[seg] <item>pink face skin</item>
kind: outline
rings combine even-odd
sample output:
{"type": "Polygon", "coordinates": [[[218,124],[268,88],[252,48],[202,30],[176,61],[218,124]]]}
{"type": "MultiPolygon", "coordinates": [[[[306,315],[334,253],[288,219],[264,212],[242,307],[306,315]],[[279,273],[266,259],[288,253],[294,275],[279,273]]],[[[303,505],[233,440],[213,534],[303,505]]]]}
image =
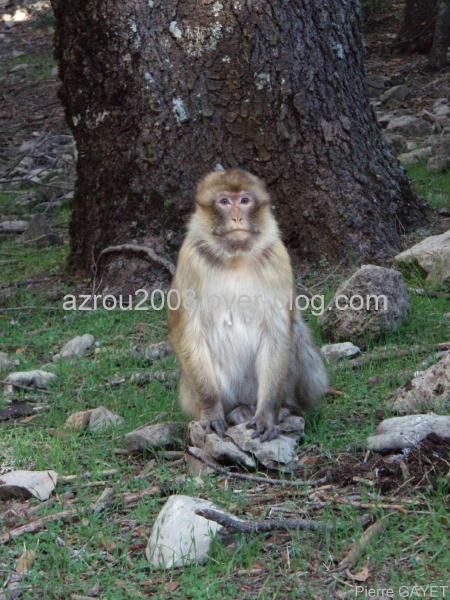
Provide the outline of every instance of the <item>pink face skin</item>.
{"type": "Polygon", "coordinates": [[[223,191],[218,194],[214,201],[214,206],[216,211],[221,217],[221,221],[223,224],[220,228],[219,235],[233,235],[233,237],[247,237],[249,234],[256,233],[254,226],[251,221],[251,217],[254,212],[256,206],[256,202],[252,193],[246,191],[232,192],[223,191]]]}

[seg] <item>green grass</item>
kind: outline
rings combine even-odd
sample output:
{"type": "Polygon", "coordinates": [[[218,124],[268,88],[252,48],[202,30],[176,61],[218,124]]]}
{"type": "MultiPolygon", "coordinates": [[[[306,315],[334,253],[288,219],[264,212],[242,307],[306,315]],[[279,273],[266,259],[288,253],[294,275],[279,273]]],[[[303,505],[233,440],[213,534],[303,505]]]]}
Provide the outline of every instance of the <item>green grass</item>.
{"type": "Polygon", "coordinates": [[[406,167],[409,176],[412,180],[418,193],[424,197],[429,205],[433,208],[450,207],[450,170],[438,174],[430,173],[427,169],[426,163],[420,163],[406,167]]]}
{"type": "Polygon", "coordinates": [[[17,66],[17,65],[26,64],[29,66],[25,71],[28,77],[37,80],[44,80],[52,78],[52,69],[57,65],[51,53],[40,52],[38,53],[31,53],[8,59],[5,64],[6,71],[8,71],[17,66]]]}
{"type": "MultiPolygon", "coordinates": [[[[167,334],[164,312],[63,311],[63,294],[78,293],[81,284],[68,279],[64,271],[67,247],[43,249],[21,248],[11,240],[0,244],[1,259],[13,262],[2,266],[1,284],[13,283],[9,296],[0,296],[0,349],[18,360],[20,370],[46,367],[59,376],[48,395],[39,399],[49,404],[46,411],[30,420],[0,423],[0,465],[4,468],[53,469],[61,475],[80,475],[79,481],[57,484],[54,505],[40,510],[40,516],[72,506],[85,510],[107,485],[113,486],[118,494],[139,490],[152,485],[170,485],[186,471],[182,465],[173,465],[159,454],[140,457],[119,455],[114,450],[123,446],[123,434],[145,423],[183,419],[176,402],[176,391],[155,382],[143,387],[127,383],[114,387],[104,385],[113,378],[173,366],[171,357],[150,366],[133,355],[132,346],[160,341],[167,334]],[[64,422],[72,412],[103,405],[124,417],[124,425],[101,434],[75,433],[63,429],[64,422]],[[94,353],[79,360],[52,364],[52,356],[66,340],[83,333],[93,333],[98,343],[94,353]],[[88,482],[102,481],[101,471],[116,468],[119,473],[95,487],[83,487],[82,473],[90,471],[88,482]],[[50,275],[52,280],[29,287],[17,283],[50,275]],[[145,479],[139,474],[151,469],[145,479]]],[[[20,582],[25,588],[24,598],[70,598],[72,593],[87,596],[97,583],[101,598],[114,600],[143,597],[193,599],[280,598],[334,598],[335,593],[354,589],[355,582],[329,573],[363,531],[359,518],[363,513],[378,518],[390,511],[377,507],[377,500],[387,501],[376,489],[359,482],[346,489],[337,487],[316,493],[328,500],[320,511],[311,506],[310,489],[258,489],[255,485],[234,481],[224,483],[214,477],[204,477],[202,483],[189,478],[175,487],[178,492],[205,497],[241,516],[264,518],[273,505],[283,503],[297,515],[322,519],[346,525],[331,534],[303,533],[237,536],[229,547],[217,543],[207,564],[166,572],[151,571],[143,553],[154,520],[166,498],[157,495],[144,498],[134,508],[126,510],[118,502],[101,516],[87,513],[74,524],[53,523],[39,533],[25,535],[0,548],[0,581],[12,572],[25,547],[36,552],[36,562],[20,582]],[[357,494],[372,507],[365,510],[331,500],[340,494],[357,494]]],[[[449,566],[444,533],[448,523],[443,485],[415,492],[407,487],[401,492],[419,503],[419,511],[393,512],[386,530],[351,571],[355,573],[367,564],[370,578],[362,585],[372,588],[445,584],[449,566]]],[[[382,416],[391,416],[384,402],[386,396],[406,379],[400,375],[377,386],[369,385],[369,376],[417,369],[427,353],[375,361],[358,370],[331,368],[331,385],[345,394],[330,398],[306,419],[306,436],[301,451],[317,445],[323,456],[339,461],[343,453],[362,446],[382,416]]],[[[368,352],[381,346],[406,348],[448,341],[448,299],[410,294],[410,314],[399,330],[368,346],[368,352]]],[[[30,519],[25,516],[18,518],[3,510],[0,514],[0,532],[30,519]]],[[[327,280],[327,298],[336,289],[336,278],[327,280]]],[[[442,184],[439,176],[426,180],[430,190],[442,184]]],[[[309,317],[317,340],[321,341],[316,318],[309,317]]],[[[67,212],[60,212],[54,220],[66,223],[67,212]]],[[[11,197],[0,199],[11,208],[11,197]]],[[[417,170],[413,176],[418,184],[421,176],[417,170]]],[[[26,505],[38,506],[36,499],[26,505]]]]}

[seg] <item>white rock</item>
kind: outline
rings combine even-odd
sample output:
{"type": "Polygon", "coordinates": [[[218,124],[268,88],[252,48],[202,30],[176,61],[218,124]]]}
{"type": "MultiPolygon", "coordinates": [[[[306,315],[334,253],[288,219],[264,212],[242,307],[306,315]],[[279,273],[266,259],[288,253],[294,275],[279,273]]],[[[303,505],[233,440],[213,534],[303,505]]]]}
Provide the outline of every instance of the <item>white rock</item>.
{"type": "Polygon", "coordinates": [[[145,551],[148,561],[156,568],[168,569],[174,567],[179,567],[193,563],[204,563],[207,559],[211,544],[214,538],[222,528],[220,525],[195,514],[196,510],[201,508],[218,509],[214,504],[204,499],[180,495],[174,495],[169,498],[156,519],[145,551]]]}
{"type": "Polygon", "coordinates": [[[18,360],[11,359],[5,352],[0,352],[0,371],[7,370],[8,370],[15,367],[19,364],[18,360]]]}
{"type": "Polygon", "coordinates": [[[183,447],[187,432],[187,425],[182,422],[169,422],[165,423],[160,423],[141,427],[125,435],[125,444],[129,452],[140,451],[151,449],[177,447],[183,447]]]}
{"type": "Polygon", "coordinates": [[[387,126],[387,130],[392,131],[398,131],[403,133],[412,137],[426,135],[431,133],[432,127],[427,121],[420,117],[404,115],[392,119],[387,126]]]}
{"type": "Polygon", "coordinates": [[[431,156],[432,150],[430,146],[422,148],[419,148],[410,152],[400,154],[398,157],[399,161],[404,165],[413,165],[428,159],[431,156]]]}
{"type": "Polygon", "coordinates": [[[58,378],[55,374],[42,370],[33,370],[31,371],[20,371],[14,372],[8,375],[5,381],[6,387],[6,391],[10,393],[20,389],[21,386],[25,387],[43,389],[47,389],[51,383],[58,378]]]}
{"type": "Polygon", "coordinates": [[[124,420],[122,417],[110,411],[104,406],[100,406],[92,410],[90,416],[88,427],[90,431],[95,433],[103,431],[111,427],[116,426],[123,424],[124,420]]]}
{"type": "Polygon", "coordinates": [[[244,466],[249,469],[255,469],[256,464],[253,458],[241,450],[234,442],[229,439],[221,437],[214,433],[206,434],[205,444],[203,448],[208,455],[219,463],[231,463],[244,466]]]}
{"type": "Polygon", "coordinates": [[[90,334],[83,334],[85,335],[77,336],[72,339],[64,345],[59,353],[54,355],[53,360],[55,361],[61,358],[66,359],[74,357],[81,357],[93,346],[95,342],[95,338],[90,334]]]}
{"type": "Polygon", "coordinates": [[[50,496],[56,485],[58,477],[57,473],[51,470],[47,471],[36,471],[16,470],[0,476],[0,498],[5,499],[15,497],[24,498],[28,498],[32,495],[42,501],[47,500],[50,496]]]}
{"type": "Polygon", "coordinates": [[[450,230],[441,234],[428,237],[412,247],[397,255],[394,259],[395,263],[400,267],[410,267],[417,264],[426,275],[428,280],[437,283],[442,283],[450,281],[450,230]]]}
{"type": "Polygon", "coordinates": [[[375,435],[368,437],[367,442],[368,449],[375,451],[386,451],[410,448],[417,446],[427,435],[433,433],[442,438],[450,438],[450,416],[441,416],[430,414],[421,414],[390,418],[383,421],[378,425],[375,435]]]}
{"type": "Polygon", "coordinates": [[[11,220],[5,221],[0,222],[0,232],[13,234],[22,233],[26,230],[28,226],[28,222],[23,220],[11,220]]]}
{"type": "Polygon", "coordinates": [[[360,348],[350,342],[341,342],[343,343],[327,344],[322,346],[321,351],[323,355],[327,360],[331,361],[335,361],[339,360],[343,358],[351,358],[357,355],[361,352],[360,348]]]}
{"type": "Polygon", "coordinates": [[[392,395],[387,401],[387,405],[395,412],[399,414],[408,414],[429,411],[447,412],[450,408],[450,353],[445,353],[447,354],[435,364],[421,372],[414,377],[392,395]]]}

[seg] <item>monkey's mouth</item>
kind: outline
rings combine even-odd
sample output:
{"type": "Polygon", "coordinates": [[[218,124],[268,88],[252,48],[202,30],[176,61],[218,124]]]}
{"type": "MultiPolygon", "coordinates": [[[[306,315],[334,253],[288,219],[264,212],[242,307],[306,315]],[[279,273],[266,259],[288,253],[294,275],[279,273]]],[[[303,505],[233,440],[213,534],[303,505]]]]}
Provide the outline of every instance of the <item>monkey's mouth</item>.
{"type": "Polygon", "coordinates": [[[255,229],[251,228],[234,228],[232,229],[225,230],[220,233],[220,234],[225,236],[235,234],[246,234],[250,235],[259,233],[259,231],[255,229]]]}

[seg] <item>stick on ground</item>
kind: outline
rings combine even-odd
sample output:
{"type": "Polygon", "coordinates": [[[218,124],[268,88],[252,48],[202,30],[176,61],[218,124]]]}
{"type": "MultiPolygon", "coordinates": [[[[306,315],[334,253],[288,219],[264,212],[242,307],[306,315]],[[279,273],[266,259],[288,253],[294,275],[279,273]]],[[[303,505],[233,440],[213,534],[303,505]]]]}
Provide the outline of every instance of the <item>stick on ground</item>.
{"type": "Polygon", "coordinates": [[[199,509],[194,512],[198,515],[218,523],[224,527],[246,533],[260,532],[297,530],[318,531],[327,531],[333,529],[332,525],[319,521],[315,521],[307,519],[269,519],[260,521],[254,520],[243,520],[217,510],[211,509],[199,509]]]}
{"type": "Polygon", "coordinates": [[[364,553],[372,541],[386,528],[389,516],[391,516],[388,514],[367,528],[367,529],[363,534],[352,546],[349,551],[341,561],[338,566],[338,570],[352,568],[364,553]]]}

